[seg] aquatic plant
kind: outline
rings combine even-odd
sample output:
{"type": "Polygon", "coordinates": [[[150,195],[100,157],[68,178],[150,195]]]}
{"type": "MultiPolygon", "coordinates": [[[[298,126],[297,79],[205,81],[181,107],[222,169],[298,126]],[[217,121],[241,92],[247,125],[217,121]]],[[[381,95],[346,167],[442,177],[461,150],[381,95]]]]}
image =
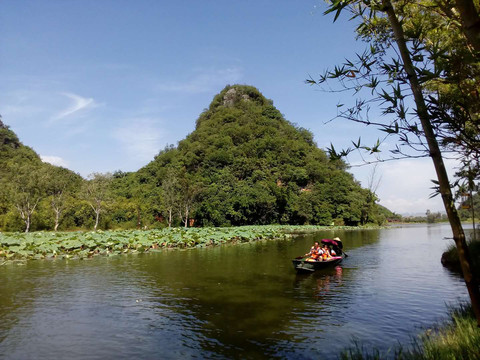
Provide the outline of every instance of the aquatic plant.
{"type": "Polygon", "coordinates": [[[356,227],[339,226],[335,227],[323,226],[273,225],[255,226],[225,227],[181,228],[170,228],[147,230],[128,230],[85,232],[62,232],[0,233],[0,264],[13,260],[45,259],[62,258],[87,258],[100,255],[116,255],[126,253],[141,253],[158,251],[164,249],[186,249],[256,241],[261,240],[283,239],[292,235],[319,231],[357,229],[356,227]]]}
{"type": "Polygon", "coordinates": [[[114,255],[124,253],[138,253],[158,250],[164,248],[189,248],[211,246],[227,243],[247,242],[265,239],[283,238],[287,236],[283,228],[272,226],[247,226],[231,228],[174,228],[158,230],[133,230],[86,232],[46,232],[24,233],[0,233],[0,259],[7,260],[54,258],[82,258],[100,255],[114,255]]]}

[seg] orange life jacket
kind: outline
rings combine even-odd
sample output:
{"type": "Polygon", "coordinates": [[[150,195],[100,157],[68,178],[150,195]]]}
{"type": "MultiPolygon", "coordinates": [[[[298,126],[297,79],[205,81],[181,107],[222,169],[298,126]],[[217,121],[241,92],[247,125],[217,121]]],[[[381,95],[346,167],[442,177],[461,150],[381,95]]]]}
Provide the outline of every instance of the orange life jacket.
{"type": "Polygon", "coordinates": [[[318,248],[312,247],[310,253],[311,258],[315,259],[315,260],[319,258],[320,256],[321,247],[316,247],[318,248]]]}

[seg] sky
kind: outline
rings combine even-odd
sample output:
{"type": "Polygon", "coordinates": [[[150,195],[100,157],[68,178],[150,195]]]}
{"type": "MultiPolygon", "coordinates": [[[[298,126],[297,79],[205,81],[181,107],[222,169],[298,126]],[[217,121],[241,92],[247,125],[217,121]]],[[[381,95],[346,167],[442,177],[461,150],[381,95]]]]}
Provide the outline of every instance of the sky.
{"type": "MultiPolygon", "coordinates": [[[[333,16],[323,16],[325,8],[323,1],[251,0],[242,1],[68,0],[44,0],[40,1],[1,0],[0,7],[0,112],[2,119],[19,137],[24,144],[30,146],[47,162],[66,167],[85,177],[94,172],[135,171],[147,164],[168,144],[176,144],[194,129],[196,119],[218,93],[228,84],[245,84],[254,86],[270,99],[287,120],[312,132],[318,147],[325,148],[332,143],[338,149],[347,147],[360,136],[367,142],[381,136],[373,129],[342,120],[328,121],[336,117],[336,104],[352,99],[352,94],[326,92],[304,83],[311,76],[316,79],[321,72],[364,50],[365,44],[355,41],[354,24],[345,18],[333,23],[333,16]]],[[[429,199],[435,173],[430,159],[410,159],[380,164],[374,171],[372,166],[354,166],[349,170],[365,188],[373,174],[378,186],[376,191],[382,205],[399,214],[443,211],[440,197],[429,199]]],[[[452,170],[455,164],[447,161],[447,167],[452,170]]],[[[353,158],[351,165],[358,165],[358,159],[353,158]]]]}

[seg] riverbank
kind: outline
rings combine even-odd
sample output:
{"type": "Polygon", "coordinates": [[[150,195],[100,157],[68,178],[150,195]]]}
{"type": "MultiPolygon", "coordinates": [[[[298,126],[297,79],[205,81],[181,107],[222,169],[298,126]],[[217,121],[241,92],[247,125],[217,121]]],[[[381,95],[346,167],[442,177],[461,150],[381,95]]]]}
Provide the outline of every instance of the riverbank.
{"type": "MultiPolygon", "coordinates": [[[[442,254],[441,261],[442,265],[447,268],[457,273],[461,274],[461,268],[456,246],[452,243],[447,250],[442,254]]],[[[480,241],[469,241],[468,245],[470,256],[472,263],[472,270],[475,275],[480,279],[480,241]]]]}
{"type": "Polygon", "coordinates": [[[480,350],[480,329],[477,325],[471,306],[461,305],[450,311],[450,318],[447,322],[426,331],[420,335],[419,339],[414,340],[410,348],[398,347],[386,353],[382,353],[376,349],[370,350],[366,349],[358,344],[354,347],[345,351],[341,354],[340,358],[344,360],[383,359],[388,358],[410,360],[449,360],[453,359],[476,360],[479,358],[480,350]]]}
{"type": "Polygon", "coordinates": [[[0,233],[0,264],[12,261],[22,261],[32,259],[46,259],[69,258],[80,259],[103,255],[109,256],[127,253],[143,253],[177,248],[181,249],[222,245],[265,240],[280,239],[297,234],[328,230],[333,231],[338,230],[361,229],[356,227],[334,226],[293,226],[272,225],[268,226],[248,226],[224,228],[169,228],[154,230],[132,230],[85,232],[45,232],[23,233],[0,233]]]}

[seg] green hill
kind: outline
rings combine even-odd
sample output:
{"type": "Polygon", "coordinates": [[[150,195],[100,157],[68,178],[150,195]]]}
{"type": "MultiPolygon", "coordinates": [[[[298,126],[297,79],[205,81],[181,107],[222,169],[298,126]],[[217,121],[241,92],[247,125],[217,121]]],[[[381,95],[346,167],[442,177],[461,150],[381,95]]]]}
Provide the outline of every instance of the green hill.
{"type": "Polygon", "coordinates": [[[23,145],[19,140],[15,133],[8,128],[0,118],[0,175],[2,179],[9,176],[9,167],[13,165],[13,163],[18,163],[29,162],[33,164],[40,164],[42,159],[29,147],[23,145]]]}
{"type": "Polygon", "coordinates": [[[15,133],[8,128],[0,118],[0,219],[4,220],[5,215],[14,208],[13,195],[14,188],[13,184],[15,175],[23,168],[31,168],[39,166],[42,163],[40,157],[30,148],[21,143],[15,133]]]}
{"type": "Polygon", "coordinates": [[[168,218],[168,207],[163,200],[174,192],[168,183],[177,183],[179,196],[189,193],[194,200],[188,214],[194,218],[196,225],[212,225],[219,226],[280,223],[285,224],[319,224],[328,225],[332,223],[354,225],[378,220],[377,211],[368,190],[363,189],[346,170],[346,164],[340,161],[331,162],[323,151],[317,147],[310,132],[291,123],[255,87],[235,85],[228,86],[214,98],[209,107],[197,118],[195,130],[175,147],[170,147],[159,153],[153,161],[136,173],[125,176],[117,185],[128,198],[134,195],[126,189],[137,188],[144,198],[143,204],[147,204],[157,219],[168,218]]]}
{"type": "Polygon", "coordinates": [[[55,221],[52,215],[53,210],[50,204],[54,193],[69,188],[73,191],[78,189],[83,180],[80,176],[67,169],[44,163],[36,152],[29,147],[22,144],[15,133],[0,120],[0,230],[15,231],[26,229],[35,230],[49,229],[55,221]],[[32,219],[36,212],[36,222],[32,219]]]}
{"type": "Polygon", "coordinates": [[[55,229],[90,229],[97,223],[99,228],[161,227],[168,225],[221,226],[269,224],[286,224],[353,225],[383,222],[386,213],[375,203],[375,195],[360,186],[346,169],[346,164],[341,161],[331,161],[322,150],[317,147],[310,132],[291,123],[256,88],[249,86],[228,86],[214,98],[209,107],[197,118],[195,130],[175,146],[165,148],[147,165],[136,172],[128,173],[118,171],[113,174],[97,174],[93,180],[86,181],[70,170],[43,163],[35,151],[21,143],[16,135],[0,121],[0,231],[55,229]]]}

